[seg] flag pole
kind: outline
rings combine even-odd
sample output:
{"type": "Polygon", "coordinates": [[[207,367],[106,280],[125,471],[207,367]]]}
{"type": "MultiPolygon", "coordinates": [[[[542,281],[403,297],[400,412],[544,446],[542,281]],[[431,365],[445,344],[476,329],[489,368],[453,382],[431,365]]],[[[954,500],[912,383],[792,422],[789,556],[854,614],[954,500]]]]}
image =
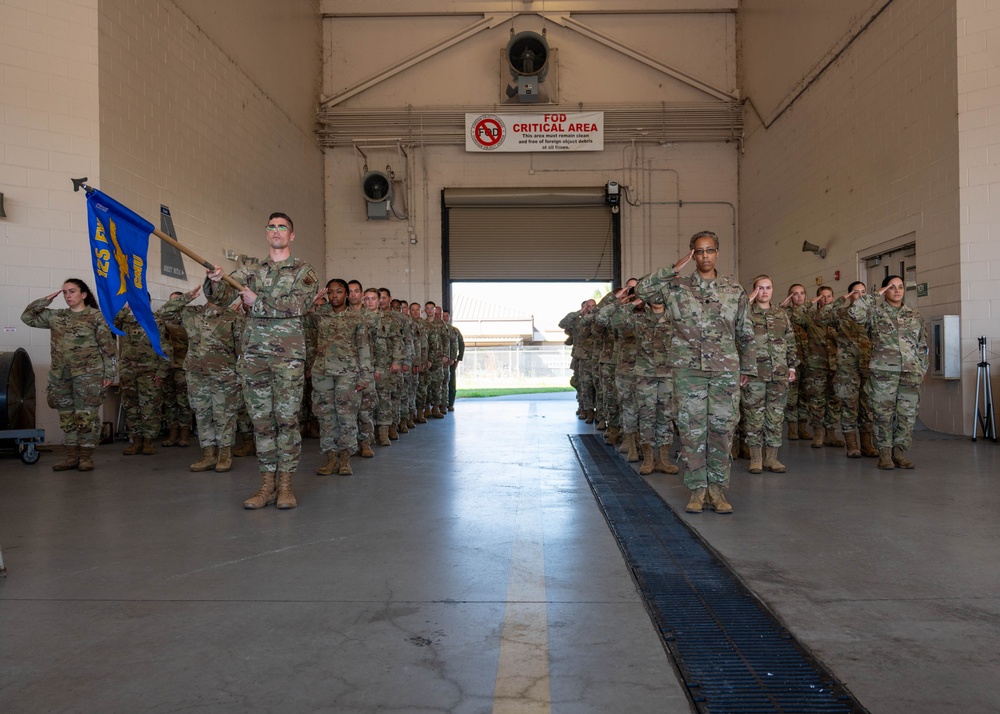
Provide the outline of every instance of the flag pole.
{"type": "MultiPolygon", "coordinates": [[[[152,234],[164,241],[191,258],[204,267],[209,270],[214,270],[216,266],[207,261],[194,251],[158,229],[154,229],[152,234]]],[[[82,187],[89,196],[95,189],[85,183],[88,179],[85,177],[78,179],[71,179],[74,186],[74,192],[78,192],[82,187]]],[[[239,291],[243,291],[245,288],[242,284],[224,272],[222,278],[234,288],[239,291]]]]}

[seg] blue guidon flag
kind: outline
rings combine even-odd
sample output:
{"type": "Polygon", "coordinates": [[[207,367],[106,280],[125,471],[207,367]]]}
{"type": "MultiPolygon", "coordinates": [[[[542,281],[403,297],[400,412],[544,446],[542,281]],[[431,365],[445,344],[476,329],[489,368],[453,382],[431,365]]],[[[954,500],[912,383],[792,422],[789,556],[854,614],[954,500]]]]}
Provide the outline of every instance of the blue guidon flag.
{"type": "Polygon", "coordinates": [[[91,250],[97,293],[102,312],[112,332],[119,335],[124,334],[113,325],[115,317],[127,302],[138,321],[147,334],[155,351],[162,356],[159,332],[151,306],[146,280],[148,237],[154,232],[154,226],[137,214],[96,189],[91,189],[87,195],[88,217],[91,250]]]}

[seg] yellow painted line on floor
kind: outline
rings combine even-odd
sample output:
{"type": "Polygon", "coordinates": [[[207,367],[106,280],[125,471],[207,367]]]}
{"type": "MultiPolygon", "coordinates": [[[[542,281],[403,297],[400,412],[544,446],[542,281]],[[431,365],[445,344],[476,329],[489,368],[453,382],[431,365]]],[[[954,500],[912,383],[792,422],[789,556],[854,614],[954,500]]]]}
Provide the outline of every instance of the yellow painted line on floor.
{"type": "Polygon", "coordinates": [[[507,595],[494,696],[493,714],[549,714],[551,707],[544,558],[544,547],[539,479],[538,484],[528,485],[521,489],[516,516],[507,595]]]}

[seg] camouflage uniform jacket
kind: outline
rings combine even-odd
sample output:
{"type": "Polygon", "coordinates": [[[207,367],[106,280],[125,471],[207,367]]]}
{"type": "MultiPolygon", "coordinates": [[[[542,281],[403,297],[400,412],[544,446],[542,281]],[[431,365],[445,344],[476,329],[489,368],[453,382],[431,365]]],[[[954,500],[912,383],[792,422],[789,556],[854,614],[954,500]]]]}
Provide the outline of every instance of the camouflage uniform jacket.
{"type": "Polygon", "coordinates": [[[398,322],[394,320],[388,311],[370,311],[374,318],[376,329],[375,343],[376,347],[373,357],[375,369],[382,373],[388,373],[392,364],[402,364],[404,357],[401,328],[398,322]]]}
{"type": "Polygon", "coordinates": [[[412,338],[408,336],[409,328],[400,313],[388,309],[379,311],[380,318],[383,323],[387,323],[384,328],[391,335],[389,339],[393,356],[393,361],[401,367],[409,365],[412,358],[412,338]]]}
{"type": "Polygon", "coordinates": [[[414,336],[414,346],[415,362],[417,366],[422,368],[426,367],[429,357],[429,350],[428,327],[426,321],[421,319],[415,319],[410,317],[414,336]]]}
{"type": "Polygon", "coordinates": [[[183,324],[183,313],[167,315],[163,310],[166,304],[157,311],[157,315],[161,320],[172,350],[171,368],[183,368],[189,344],[188,334],[183,324]]]}
{"type": "Polygon", "coordinates": [[[78,313],[68,309],[49,309],[49,299],[43,297],[30,303],[21,314],[22,323],[32,327],[50,330],[51,358],[51,372],[60,374],[67,370],[70,376],[102,375],[102,379],[110,381],[115,380],[115,344],[114,337],[107,325],[100,310],[88,307],[78,313]]]}
{"type": "Polygon", "coordinates": [[[210,374],[236,370],[238,348],[243,320],[237,311],[208,303],[198,307],[187,307],[194,298],[188,292],[169,301],[161,307],[159,313],[166,318],[175,319],[179,316],[189,343],[183,366],[189,373],[210,374]]]}
{"type": "Polygon", "coordinates": [[[591,311],[585,315],[581,315],[580,319],[576,321],[575,329],[573,351],[573,355],[583,361],[587,361],[592,360],[595,348],[597,343],[597,339],[592,332],[592,325],[596,315],[596,311],[591,311]]]}
{"type": "Polygon", "coordinates": [[[717,277],[707,281],[701,279],[697,272],[688,277],[677,276],[670,265],[641,279],[636,287],[636,296],[648,303],[663,303],[673,324],[669,363],[671,368],[718,372],[736,372],[752,376],[756,374],[756,358],[752,325],[747,314],[748,306],[747,295],[740,285],[725,277],[717,277]]]}
{"type": "Polygon", "coordinates": [[[440,322],[429,320],[425,320],[424,325],[428,341],[428,358],[431,363],[432,368],[441,366],[442,362],[442,357],[447,353],[442,342],[442,334],[439,328],[440,322]]]}
{"type": "Polygon", "coordinates": [[[115,318],[114,325],[125,333],[119,340],[119,366],[121,370],[139,373],[152,373],[160,377],[165,377],[172,358],[170,343],[161,319],[157,318],[156,323],[159,329],[161,348],[167,359],[164,359],[154,351],[148,336],[130,309],[124,307],[115,318]]]}
{"type": "Polygon", "coordinates": [[[832,304],[821,308],[816,305],[804,305],[788,309],[789,316],[792,322],[805,330],[807,337],[804,364],[810,368],[817,369],[823,368],[832,370],[836,368],[836,343],[832,328],[829,327],[832,315],[832,304]]]}
{"type": "Polygon", "coordinates": [[[625,314],[634,331],[637,347],[635,365],[635,376],[647,378],[670,376],[669,367],[667,361],[668,349],[671,337],[671,323],[665,312],[654,313],[647,305],[644,310],[625,314]]]}
{"type": "Polygon", "coordinates": [[[464,355],[464,341],[458,328],[451,324],[445,323],[449,335],[450,345],[449,358],[454,361],[459,361],[464,355]]]}
{"type": "Polygon", "coordinates": [[[594,345],[594,353],[600,364],[614,364],[616,360],[615,349],[615,334],[599,321],[599,314],[602,309],[617,302],[612,291],[603,297],[596,307],[594,318],[591,327],[591,332],[596,338],[594,345]]]}
{"type": "Polygon", "coordinates": [[[871,359],[872,350],[871,341],[865,327],[852,319],[848,313],[851,304],[846,298],[840,297],[831,305],[831,309],[820,313],[819,319],[835,330],[837,347],[837,363],[839,367],[848,367],[867,369],[871,359]]]}
{"type": "Polygon", "coordinates": [[[636,339],[634,314],[636,309],[631,303],[623,304],[616,300],[603,307],[598,313],[596,321],[612,331],[615,337],[616,351],[616,373],[624,374],[635,369],[638,346],[636,339]]]}
{"type": "Polygon", "coordinates": [[[850,318],[865,326],[872,343],[872,355],[869,369],[891,372],[924,374],[928,366],[928,345],[926,328],[918,311],[904,304],[896,308],[883,301],[877,301],[875,293],[861,296],[847,311],[850,318]]]}
{"type": "Polygon", "coordinates": [[[789,370],[795,368],[797,361],[795,337],[791,322],[785,310],[776,305],[764,310],[756,302],[750,305],[749,315],[753,325],[757,367],[757,379],[761,381],[772,381],[787,380],[789,370]]]}
{"type": "Polygon", "coordinates": [[[363,313],[346,309],[336,313],[328,303],[316,308],[313,314],[317,327],[317,352],[313,367],[313,375],[320,374],[330,376],[357,375],[359,382],[372,383],[373,365],[367,326],[363,313]]]}
{"type": "MultiPolygon", "coordinates": [[[[311,308],[318,278],[310,265],[294,257],[275,263],[269,257],[257,264],[247,264],[233,272],[232,276],[257,294],[257,298],[249,310],[241,341],[242,355],[278,356],[284,359],[306,359],[302,317],[311,308]]],[[[203,288],[207,301],[224,308],[228,306],[239,296],[238,291],[223,280],[217,284],[206,278],[203,288]]]]}
{"type": "Polygon", "coordinates": [[[576,326],[582,315],[581,311],[574,311],[569,313],[559,321],[558,326],[569,336],[566,344],[574,346],[570,356],[578,357],[575,341],[576,326]]]}

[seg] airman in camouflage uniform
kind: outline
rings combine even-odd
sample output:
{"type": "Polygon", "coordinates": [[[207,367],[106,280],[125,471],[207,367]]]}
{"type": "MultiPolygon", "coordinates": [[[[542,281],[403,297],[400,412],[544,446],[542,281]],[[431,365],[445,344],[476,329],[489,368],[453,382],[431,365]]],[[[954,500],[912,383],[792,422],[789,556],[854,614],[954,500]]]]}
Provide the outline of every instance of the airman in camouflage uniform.
{"type": "Polygon", "coordinates": [[[692,494],[686,511],[700,513],[706,504],[719,513],[731,513],[733,509],[724,496],[730,477],[730,447],[739,416],[739,388],[756,370],[753,329],[747,314],[747,295],[738,284],[717,274],[715,265],[720,243],[715,233],[704,231],[694,235],[690,242],[691,251],[671,267],[665,267],[641,279],[636,287],[636,295],[647,303],[662,302],[673,324],[670,359],[674,380],[675,419],[680,430],[681,460],[685,467],[685,484],[692,494]],[[692,276],[686,278],[676,275],[694,257],[698,268],[692,276]]]}
{"type": "MultiPolygon", "coordinates": [[[[639,445],[638,441],[639,421],[638,413],[639,409],[636,392],[635,362],[637,349],[634,321],[630,318],[630,314],[642,309],[642,301],[636,301],[633,305],[635,280],[629,280],[625,287],[616,292],[616,300],[610,302],[599,310],[595,322],[614,334],[615,356],[614,372],[615,378],[615,390],[618,400],[618,411],[620,415],[620,430],[623,436],[622,445],[627,453],[627,462],[639,461],[639,445]]],[[[605,439],[610,437],[606,432],[605,439]]]]}
{"type": "Polygon", "coordinates": [[[403,358],[403,352],[401,335],[394,320],[386,312],[379,310],[379,293],[377,289],[370,288],[365,290],[363,300],[365,311],[373,315],[375,327],[374,349],[372,353],[376,399],[375,403],[376,443],[381,446],[391,446],[391,440],[398,439],[397,427],[398,417],[393,411],[392,394],[394,389],[399,390],[397,385],[403,358]]]}
{"type": "Polygon", "coordinates": [[[593,299],[584,302],[580,317],[576,320],[573,335],[573,354],[577,361],[577,395],[582,418],[589,424],[594,422],[596,392],[594,370],[594,355],[596,338],[592,335],[592,325],[596,315],[597,303],[593,299]]]}
{"type": "MultiPolygon", "coordinates": [[[[801,377],[804,373],[805,354],[808,348],[808,336],[804,328],[792,322],[792,327],[796,345],[796,371],[799,378],[789,384],[785,418],[788,431],[787,440],[811,439],[812,435],[808,429],[809,414],[807,401],[803,392],[800,388],[801,377]]],[[[806,302],[806,292],[804,286],[796,283],[789,287],[788,294],[781,306],[800,307],[806,302]]]]}
{"type": "Polygon", "coordinates": [[[170,343],[161,320],[156,320],[160,335],[160,344],[166,359],[155,352],[145,331],[127,304],[114,319],[115,327],[125,333],[119,340],[119,366],[121,397],[132,444],[123,451],[123,455],[156,455],[154,440],[160,435],[163,391],[162,387],[171,359],[170,343]]]}
{"type": "Polygon", "coordinates": [[[350,475],[352,471],[349,460],[358,443],[358,417],[361,407],[361,395],[375,379],[371,353],[370,328],[365,312],[352,310],[347,306],[348,286],[341,278],[327,282],[326,293],[329,302],[318,306],[314,311],[318,337],[316,359],[312,367],[314,392],[313,399],[314,409],[320,423],[320,447],[327,456],[327,463],[316,472],[322,475],[337,474],[350,475]]]}
{"type": "Polygon", "coordinates": [[[464,342],[464,338],[460,330],[452,322],[452,315],[448,312],[444,312],[443,318],[451,336],[451,363],[449,367],[449,380],[447,398],[448,411],[454,411],[454,406],[456,398],[457,386],[456,382],[458,363],[464,359],[465,346],[464,342]]]}
{"type": "Polygon", "coordinates": [[[82,471],[94,470],[92,455],[100,439],[101,423],[98,410],[103,402],[107,387],[112,384],[115,376],[115,345],[113,337],[88,286],[81,280],[73,278],[66,281],[60,290],[30,303],[21,314],[22,322],[31,327],[50,330],[51,362],[47,384],[47,404],[58,412],[60,428],[65,436],[66,454],[63,460],[53,465],[54,472],[75,469],[82,471]],[[51,309],[47,306],[61,293],[69,309],[51,309]]]}
{"type": "MultiPolygon", "coordinates": [[[[615,375],[615,334],[598,322],[596,314],[590,329],[595,338],[594,354],[595,362],[595,394],[596,410],[600,417],[597,428],[605,431],[605,443],[620,444],[621,429],[620,408],[616,392],[615,375]]],[[[598,304],[598,311],[615,300],[614,293],[610,291],[598,304]]]]}
{"type": "MultiPolygon", "coordinates": [[[[403,394],[406,387],[405,380],[409,372],[412,359],[412,339],[408,335],[409,327],[399,313],[391,309],[391,294],[387,288],[379,288],[376,293],[379,314],[384,326],[391,349],[396,350],[394,357],[395,361],[390,363],[388,378],[385,384],[385,408],[388,421],[387,434],[388,440],[398,440],[400,434],[408,433],[408,426],[402,412],[403,394]]],[[[379,401],[381,410],[383,400],[380,395],[379,401]]]]}
{"type": "Polygon", "coordinates": [[[859,296],[867,293],[864,283],[856,281],[849,286],[849,294],[835,300],[830,310],[821,312],[820,319],[835,330],[837,343],[837,367],[834,378],[834,390],[840,402],[840,423],[846,444],[846,454],[850,459],[863,456],[875,457],[879,454],[872,443],[872,418],[867,396],[862,388],[870,377],[869,366],[871,359],[871,342],[865,328],[850,318],[848,313],[851,303],[849,296],[851,292],[857,291],[859,296]]]}
{"type": "MultiPolygon", "coordinates": [[[[789,315],[793,323],[798,325],[806,331],[808,338],[805,366],[801,387],[807,400],[814,431],[812,445],[813,449],[825,446],[843,447],[846,443],[835,436],[840,422],[840,404],[833,387],[833,379],[836,368],[836,338],[833,330],[829,325],[830,317],[820,313],[832,311],[833,291],[829,286],[820,286],[811,304],[789,308],[789,315]]],[[[790,299],[786,298],[781,307],[789,307],[790,299]]]]}
{"type": "Polygon", "coordinates": [[[201,290],[199,286],[186,293],[181,293],[161,307],[159,313],[168,319],[180,318],[189,342],[183,366],[187,373],[187,384],[197,425],[202,457],[190,466],[191,472],[201,472],[213,469],[217,472],[228,472],[232,466],[232,449],[235,440],[236,420],[242,398],[237,370],[238,346],[243,322],[235,310],[209,303],[196,307],[189,307],[190,303],[197,298],[201,290]]]}
{"type": "Polygon", "coordinates": [[[575,334],[578,323],[585,313],[586,308],[589,301],[584,300],[579,310],[575,310],[567,314],[559,321],[558,326],[568,335],[565,344],[572,346],[570,368],[572,373],[570,381],[571,386],[577,391],[577,397],[578,405],[577,414],[580,419],[585,419],[584,410],[580,402],[579,373],[580,369],[578,348],[575,342],[575,334]]]}
{"type": "Polygon", "coordinates": [[[441,413],[440,406],[441,388],[443,380],[443,370],[447,364],[448,339],[443,329],[443,324],[438,320],[437,307],[435,303],[429,301],[425,305],[425,322],[427,327],[429,360],[427,390],[427,401],[428,415],[435,418],[444,418],[447,409],[445,406],[445,413],[441,413]]]}
{"type": "MultiPolygon", "coordinates": [[[[173,354],[163,382],[163,408],[168,435],[167,439],[161,442],[161,446],[168,447],[176,446],[187,447],[190,441],[192,410],[189,400],[186,373],[183,367],[188,348],[188,337],[179,314],[168,319],[160,309],[159,313],[173,354]]],[[[170,301],[183,294],[182,292],[175,292],[170,294],[170,301]]]]}
{"type": "Polygon", "coordinates": [[[239,296],[248,310],[247,323],[241,338],[241,354],[238,367],[248,411],[253,422],[262,484],[258,492],[243,503],[244,508],[257,509],[273,503],[280,509],[294,508],[297,504],[292,488],[292,478],[301,457],[301,436],[298,426],[298,412],[303,396],[306,349],[302,317],[311,307],[318,281],[313,267],[291,255],[290,246],[295,236],[292,221],[285,213],[274,213],[269,218],[266,229],[270,257],[255,265],[245,265],[234,272],[233,277],[246,287],[240,292],[222,281],[223,271],[219,268],[209,271],[204,286],[205,298],[220,307],[228,306],[239,296]]]}
{"type": "Polygon", "coordinates": [[[911,446],[912,434],[919,408],[920,387],[928,366],[928,345],[926,328],[918,311],[903,304],[905,289],[900,276],[888,276],[878,294],[886,299],[879,303],[874,294],[858,295],[853,293],[848,315],[866,328],[872,343],[871,376],[864,387],[873,413],[875,444],[879,451],[878,469],[911,468],[915,465],[904,456],[911,446]]]}
{"type": "MultiPolygon", "coordinates": [[[[375,380],[371,379],[361,395],[361,404],[358,414],[358,437],[357,454],[365,458],[373,458],[375,454],[371,447],[375,440],[375,414],[377,398],[375,380]]],[[[364,309],[363,299],[363,286],[358,280],[350,280],[348,284],[348,309],[360,313],[368,332],[370,354],[374,357],[376,336],[376,315],[364,309]]]]}
{"type": "Polygon", "coordinates": [[[750,451],[749,473],[762,473],[763,469],[779,473],[786,472],[786,467],[777,460],[778,450],[781,445],[788,383],[795,380],[796,352],[794,333],[786,312],[778,306],[772,306],[773,283],[768,276],[761,275],[754,279],[748,314],[753,326],[756,361],[756,376],[751,376],[741,389],[742,409],[745,417],[744,436],[750,451]]]}
{"type": "Polygon", "coordinates": [[[421,319],[421,304],[413,302],[409,306],[409,313],[412,323],[415,344],[414,348],[416,363],[416,378],[411,388],[411,401],[415,415],[414,422],[420,424],[426,423],[427,407],[428,370],[430,366],[428,328],[426,320],[421,319]]]}

